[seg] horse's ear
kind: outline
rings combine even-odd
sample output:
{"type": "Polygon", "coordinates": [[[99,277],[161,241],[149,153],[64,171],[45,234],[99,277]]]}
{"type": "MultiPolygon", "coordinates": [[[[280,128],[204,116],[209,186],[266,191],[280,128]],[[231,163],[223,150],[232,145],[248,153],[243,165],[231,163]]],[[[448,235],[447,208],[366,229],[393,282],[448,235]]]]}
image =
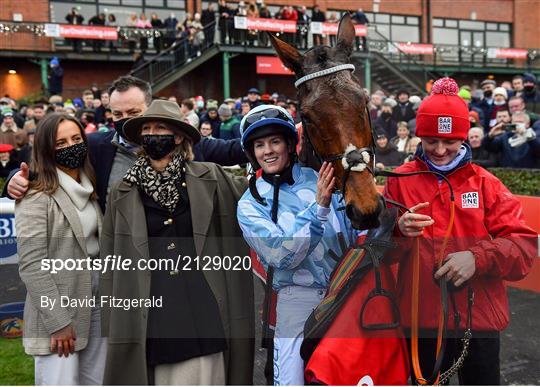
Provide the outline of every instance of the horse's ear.
{"type": "Polygon", "coordinates": [[[347,61],[352,53],[355,36],[355,30],[354,25],[349,14],[345,13],[341,20],[339,24],[337,37],[336,54],[344,54],[346,58],[345,61],[347,61]]]}
{"type": "Polygon", "coordinates": [[[279,57],[285,66],[295,73],[297,75],[301,75],[302,70],[303,55],[299,53],[297,49],[271,34],[272,33],[267,33],[274,48],[279,57]]]}

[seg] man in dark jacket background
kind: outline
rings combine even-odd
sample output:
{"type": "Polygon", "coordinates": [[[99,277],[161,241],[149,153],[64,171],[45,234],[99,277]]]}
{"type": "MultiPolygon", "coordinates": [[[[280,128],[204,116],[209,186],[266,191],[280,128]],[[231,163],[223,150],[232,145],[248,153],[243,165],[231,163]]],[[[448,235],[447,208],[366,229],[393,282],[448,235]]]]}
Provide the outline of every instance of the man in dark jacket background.
{"type": "MultiPolygon", "coordinates": [[[[312,15],[312,22],[325,22],[326,18],[325,13],[321,11],[319,6],[315,5],[313,8],[312,15]]],[[[323,35],[319,34],[313,34],[313,45],[315,46],[324,44],[323,37],[323,35]]]]}
{"type": "MultiPolygon", "coordinates": [[[[84,18],[83,16],[79,14],[77,7],[73,7],[70,12],[66,15],[65,20],[66,20],[68,24],[75,25],[80,25],[84,22],[84,18]]],[[[66,39],[72,41],[74,51],[78,53],[82,53],[82,40],[80,39],[66,39]]]]}
{"type": "Polygon", "coordinates": [[[207,9],[203,10],[201,16],[201,22],[204,28],[205,42],[211,45],[214,41],[215,29],[216,28],[215,21],[216,20],[215,15],[216,11],[214,3],[210,2],[208,5],[207,9]]]}
{"type": "MultiPolygon", "coordinates": [[[[99,14],[92,17],[88,22],[89,25],[98,26],[104,26],[106,22],[104,13],[99,13],[99,14]]],[[[92,41],[93,51],[96,52],[100,52],[103,45],[103,40],[99,39],[93,39],[92,41]]]]}
{"type": "MultiPolygon", "coordinates": [[[[397,95],[398,104],[393,108],[393,113],[392,117],[394,121],[399,122],[403,121],[407,122],[411,120],[416,117],[416,115],[413,109],[413,105],[409,101],[410,95],[408,91],[404,90],[400,90],[397,95]]],[[[390,132],[389,135],[394,136],[390,132]]]]}
{"type": "Polygon", "coordinates": [[[376,162],[376,167],[383,169],[387,167],[394,167],[398,166],[402,164],[404,159],[404,155],[398,151],[396,146],[390,142],[387,134],[384,130],[379,128],[376,131],[375,137],[376,139],[375,158],[376,162]]]}
{"type": "Polygon", "coordinates": [[[50,62],[50,69],[48,74],[49,90],[49,95],[61,95],[63,90],[63,81],[64,71],[60,64],[59,59],[54,56],[50,62]]]}
{"type": "Polygon", "coordinates": [[[486,79],[480,83],[483,94],[483,98],[476,106],[482,110],[484,119],[482,125],[486,133],[489,129],[490,125],[489,125],[494,107],[494,99],[493,93],[496,87],[496,82],[491,79],[486,79]]]}
{"type": "Polygon", "coordinates": [[[540,91],[538,91],[537,80],[536,76],[531,73],[525,73],[523,76],[523,93],[521,96],[525,102],[526,106],[526,110],[540,115],[540,91]]]}
{"type": "Polygon", "coordinates": [[[378,118],[374,121],[374,125],[375,129],[380,129],[384,130],[387,135],[391,138],[395,137],[397,133],[397,121],[394,120],[393,115],[393,109],[395,106],[395,100],[388,99],[383,102],[380,114],[378,118]]]}
{"type": "MultiPolygon", "coordinates": [[[[362,8],[359,8],[357,11],[352,13],[352,19],[355,24],[364,25],[368,25],[369,21],[362,8]]],[[[362,36],[361,39],[362,42],[360,46],[360,37],[356,36],[356,43],[362,51],[366,52],[368,49],[366,38],[365,36],[362,36]]]]}

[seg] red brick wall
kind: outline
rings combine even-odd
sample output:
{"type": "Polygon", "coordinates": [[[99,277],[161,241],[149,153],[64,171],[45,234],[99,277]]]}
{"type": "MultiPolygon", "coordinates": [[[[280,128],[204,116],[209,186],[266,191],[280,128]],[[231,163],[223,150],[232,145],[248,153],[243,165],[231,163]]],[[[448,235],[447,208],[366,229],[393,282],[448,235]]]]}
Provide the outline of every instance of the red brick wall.
{"type": "MultiPolygon", "coordinates": [[[[20,13],[23,17],[23,22],[49,22],[49,0],[0,0],[0,20],[13,21],[13,13],[20,13]]],[[[8,34],[0,35],[0,50],[19,50],[42,51],[50,51],[52,47],[52,39],[43,37],[38,37],[31,32],[25,33],[20,32],[15,34],[8,34]]]]}
{"type": "Polygon", "coordinates": [[[461,19],[471,19],[471,13],[476,11],[477,20],[503,22],[508,23],[512,23],[513,19],[513,6],[514,0],[473,0],[469,1],[461,0],[431,0],[431,9],[432,17],[452,18],[461,19]]]}
{"type": "Polygon", "coordinates": [[[514,17],[516,21],[513,25],[514,37],[513,46],[521,48],[540,48],[540,1],[536,0],[514,0],[514,17]]]}
{"type": "Polygon", "coordinates": [[[28,22],[45,22],[49,21],[49,0],[2,0],[0,10],[0,20],[13,20],[13,13],[21,13],[23,16],[23,21],[28,22]]]}

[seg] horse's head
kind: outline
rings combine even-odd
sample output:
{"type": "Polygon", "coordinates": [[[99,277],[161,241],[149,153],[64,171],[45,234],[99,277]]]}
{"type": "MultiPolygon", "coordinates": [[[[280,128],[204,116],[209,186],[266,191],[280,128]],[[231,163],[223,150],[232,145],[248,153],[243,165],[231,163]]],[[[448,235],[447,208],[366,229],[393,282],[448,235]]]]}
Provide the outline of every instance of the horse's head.
{"type": "Polygon", "coordinates": [[[378,216],[382,208],[382,201],[377,192],[372,171],[374,167],[374,156],[371,152],[373,141],[366,104],[367,98],[359,83],[350,70],[337,68],[336,66],[347,64],[351,55],[355,38],[355,29],[349,15],[345,15],[339,24],[336,47],[318,46],[310,49],[303,55],[290,45],[271,35],[272,44],[283,63],[295,73],[298,78],[327,69],[339,70],[302,82],[298,87],[298,96],[304,129],[308,134],[315,151],[322,159],[332,159],[336,177],[338,188],[345,192],[346,213],[355,228],[364,229],[378,226],[378,216]],[[347,173],[340,156],[355,148],[368,150],[365,152],[357,152],[354,156],[361,158],[361,164],[347,173]]]}

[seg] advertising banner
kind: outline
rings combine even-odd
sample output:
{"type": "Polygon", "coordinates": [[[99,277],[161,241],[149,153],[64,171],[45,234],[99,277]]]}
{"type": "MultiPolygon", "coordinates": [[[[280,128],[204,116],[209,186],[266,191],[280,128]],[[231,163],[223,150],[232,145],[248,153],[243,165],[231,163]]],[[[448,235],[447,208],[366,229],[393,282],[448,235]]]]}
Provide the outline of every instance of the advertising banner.
{"type": "Polygon", "coordinates": [[[0,198],[0,265],[9,264],[18,264],[17,246],[14,213],[14,208],[15,202],[6,198],[0,198]]]}
{"type": "Polygon", "coordinates": [[[390,45],[389,47],[391,52],[396,52],[395,46],[399,49],[398,50],[404,53],[414,55],[433,55],[434,46],[431,44],[406,43],[405,43],[395,43],[396,46],[390,45]]]}
{"type": "Polygon", "coordinates": [[[256,73],[259,74],[289,75],[294,74],[288,68],[284,66],[280,59],[278,57],[268,56],[256,56],[256,73]]]}
{"type": "Polygon", "coordinates": [[[487,52],[487,57],[490,58],[513,59],[527,59],[528,51],[524,49],[506,48],[489,48],[487,52]]]}
{"type": "Polygon", "coordinates": [[[46,24],[45,29],[45,35],[49,37],[58,37],[76,39],[85,39],[108,40],[118,40],[118,33],[116,28],[112,27],[91,26],[75,25],[51,24],[46,24]]]}
{"type": "Polygon", "coordinates": [[[265,31],[285,33],[296,33],[297,29],[297,25],[295,21],[260,18],[235,17],[234,21],[236,29],[244,29],[261,31],[265,31]]]}
{"type": "MultiPolygon", "coordinates": [[[[339,23],[312,22],[310,26],[312,34],[327,35],[337,35],[339,23]]],[[[363,25],[355,25],[356,36],[367,36],[367,26],[363,25]]]]}

